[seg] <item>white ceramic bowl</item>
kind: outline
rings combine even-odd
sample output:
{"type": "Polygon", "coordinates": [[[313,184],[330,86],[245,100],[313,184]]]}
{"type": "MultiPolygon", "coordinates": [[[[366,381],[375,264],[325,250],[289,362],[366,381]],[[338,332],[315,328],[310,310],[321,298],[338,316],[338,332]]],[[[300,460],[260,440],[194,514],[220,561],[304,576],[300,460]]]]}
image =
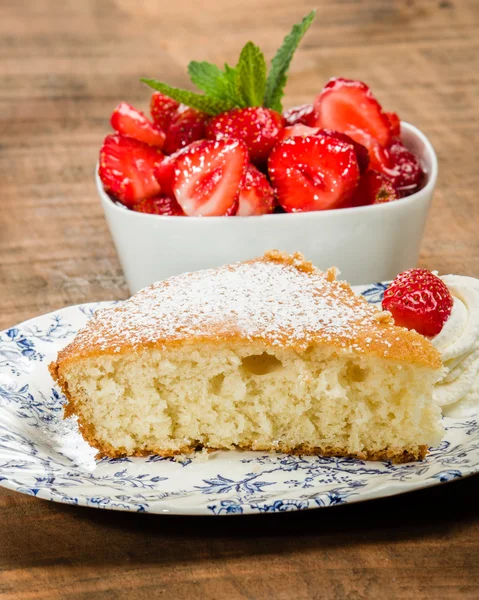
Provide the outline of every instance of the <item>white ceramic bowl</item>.
{"type": "Polygon", "coordinates": [[[98,175],[96,181],[105,214],[131,294],[156,281],[184,272],[214,267],[259,256],[269,249],[277,249],[291,253],[299,250],[317,266],[323,269],[334,265],[340,269],[342,278],[355,285],[392,279],[400,272],[416,265],[422,236],[437,177],[437,159],[433,148],[424,134],[412,125],[402,122],[402,136],[404,144],[419,156],[427,175],[427,184],[418,192],[406,198],[390,203],[352,208],[290,214],[277,214],[248,217],[175,217],[152,215],[131,211],[112,201],[104,191],[98,175]]]}

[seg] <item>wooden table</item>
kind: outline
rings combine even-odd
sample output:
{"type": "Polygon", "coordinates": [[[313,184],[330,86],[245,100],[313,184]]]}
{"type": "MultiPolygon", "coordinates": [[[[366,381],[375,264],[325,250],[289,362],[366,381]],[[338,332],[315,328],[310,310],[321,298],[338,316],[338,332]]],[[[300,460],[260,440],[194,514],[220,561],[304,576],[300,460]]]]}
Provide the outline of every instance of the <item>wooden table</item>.
{"type": "MultiPolygon", "coordinates": [[[[2,0],[0,4],[0,251],[1,329],[41,313],[75,303],[126,297],[127,291],[94,188],[93,173],[99,145],[108,128],[109,113],[118,101],[125,100],[147,109],[148,91],[137,81],[141,75],[156,76],[177,85],[186,85],[185,66],[191,58],[233,62],[241,45],[252,37],[270,57],[291,24],[318,5],[318,18],[294,60],[285,102],[289,105],[310,101],[328,77],[339,74],[368,81],[386,108],[397,110],[403,119],[416,124],[431,138],[440,159],[440,178],[421,253],[421,264],[428,268],[479,276],[479,172],[477,165],[479,134],[479,3],[475,0],[342,0],[330,1],[242,0],[173,0],[2,0]]],[[[395,498],[327,510],[267,517],[215,518],[153,517],[60,506],[0,489],[0,597],[9,599],[58,598],[272,599],[479,598],[479,479],[475,477],[442,487],[395,498]]]]}

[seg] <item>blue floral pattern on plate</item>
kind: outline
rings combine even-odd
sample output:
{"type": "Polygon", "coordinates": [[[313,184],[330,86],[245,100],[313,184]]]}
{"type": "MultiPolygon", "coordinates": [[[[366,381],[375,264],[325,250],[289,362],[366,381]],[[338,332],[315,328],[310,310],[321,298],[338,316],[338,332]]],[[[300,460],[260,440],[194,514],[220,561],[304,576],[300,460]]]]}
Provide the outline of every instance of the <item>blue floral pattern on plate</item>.
{"type": "MultiPolygon", "coordinates": [[[[445,419],[447,431],[444,441],[422,462],[394,465],[388,462],[367,462],[351,459],[296,456],[247,452],[214,452],[207,459],[185,457],[175,460],[158,457],[95,460],[95,452],[81,437],[74,419],[62,420],[64,398],[54,385],[47,367],[60,348],[67,344],[98,308],[114,304],[103,302],[70,307],[36,318],[0,333],[0,485],[19,492],[58,502],[107,509],[154,513],[219,515],[280,512],[330,506],[392,495],[450,481],[479,471],[479,424],[476,418],[461,420],[445,419]]],[[[380,303],[387,283],[377,284],[355,288],[371,303],[380,303]]]]}

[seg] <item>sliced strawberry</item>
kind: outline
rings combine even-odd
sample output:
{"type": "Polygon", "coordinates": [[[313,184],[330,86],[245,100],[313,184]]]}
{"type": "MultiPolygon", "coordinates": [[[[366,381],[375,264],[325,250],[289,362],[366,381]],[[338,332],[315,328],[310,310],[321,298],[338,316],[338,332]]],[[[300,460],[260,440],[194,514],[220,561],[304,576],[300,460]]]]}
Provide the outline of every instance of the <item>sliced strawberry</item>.
{"type": "Polygon", "coordinates": [[[158,92],[152,94],[150,105],[150,112],[154,122],[159,127],[164,131],[167,131],[169,125],[172,117],[177,110],[179,106],[178,102],[158,92]]]}
{"type": "Polygon", "coordinates": [[[134,211],[143,213],[167,216],[184,216],[184,213],[178,203],[173,199],[164,195],[145,199],[132,207],[134,211]]]}
{"type": "Polygon", "coordinates": [[[361,176],[358,186],[351,201],[351,206],[359,206],[382,203],[389,202],[397,199],[397,195],[392,185],[385,176],[373,170],[369,170],[361,176]]]}
{"type": "Polygon", "coordinates": [[[355,152],[361,174],[367,170],[369,163],[369,155],[367,150],[363,145],[356,142],[346,134],[325,129],[311,127],[300,124],[289,127],[285,127],[281,135],[280,141],[293,137],[302,136],[321,135],[338,139],[351,145],[355,152]]]}
{"type": "Polygon", "coordinates": [[[175,162],[178,157],[188,152],[197,145],[201,145],[202,139],[191,144],[164,158],[156,167],[154,173],[157,180],[160,185],[163,194],[173,198],[174,194],[173,188],[175,172],[175,162]]]}
{"type": "Polygon", "coordinates": [[[155,167],[154,174],[160,186],[163,193],[168,196],[173,197],[174,193],[173,194],[174,170],[175,154],[166,157],[155,167]]]}
{"type": "Polygon", "coordinates": [[[99,175],[105,190],[129,208],[143,199],[155,196],[160,193],[160,187],[154,175],[154,169],[163,160],[163,155],[155,148],[129,137],[118,134],[111,134],[106,137],[100,151],[99,166],[99,175]]]}
{"type": "Polygon", "coordinates": [[[303,105],[295,106],[285,112],[284,116],[286,124],[290,126],[298,124],[314,127],[316,120],[316,116],[314,113],[314,108],[312,104],[305,104],[303,105]]]}
{"type": "Polygon", "coordinates": [[[237,214],[238,207],[239,203],[239,196],[237,195],[235,200],[234,202],[225,214],[224,216],[233,216],[237,214]]]}
{"type": "Polygon", "coordinates": [[[416,330],[420,334],[431,337],[439,334],[444,324],[452,313],[453,299],[449,290],[441,279],[426,269],[416,268],[405,271],[397,276],[390,286],[385,292],[382,304],[383,309],[391,312],[396,325],[416,330]]]}
{"type": "Polygon", "coordinates": [[[369,158],[369,167],[372,169],[382,173],[385,173],[387,169],[392,168],[391,158],[387,149],[383,147],[369,136],[365,136],[364,144],[368,144],[369,158]]]}
{"type": "Polygon", "coordinates": [[[394,142],[387,148],[376,147],[371,154],[371,166],[376,170],[382,173],[391,182],[399,197],[404,197],[416,192],[421,186],[424,177],[424,173],[417,157],[410,151],[398,140],[394,140],[394,142]]]}
{"type": "Polygon", "coordinates": [[[272,149],[279,140],[284,124],[284,117],[273,110],[261,107],[247,107],[249,108],[236,109],[217,115],[210,120],[206,129],[206,138],[211,139],[239,139],[245,143],[249,152],[251,161],[258,165],[265,163],[272,149]]]}
{"type": "Polygon", "coordinates": [[[185,213],[190,216],[220,216],[228,214],[232,214],[236,211],[239,191],[248,160],[248,154],[246,146],[238,140],[226,140],[210,141],[204,140],[187,148],[176,157],[174,163],[174,179],[172,187],[175,197],[185,213]]]}
{"type": "Polygon", "coordinates": [[[247,168],[242,181],[238,199],[238,207],[236,212],[237,216],[263,215],[272,212],[274,207],[274,192],[264,174],[260,172],[257,168],[250,164],[247,168]]]}
{"type": "Polygon", "coordinates": [[[359,143],[364,145],[369,149],[368,139],[371,138],[383,146],[388,146],[392,139],[391,127],[387,116],[367,85],[359,81],[340,78],[334,78],[328,82],[319,96],[315,100],[314,108],[317,116],[315,125],[324,128],[345,133],[359,143]]]}
{"type": "Polygon", "coordinates": [[[268,169],[271,181],[276,190],[279,202],[286,211],[291,212],[332,209],[347,206],[351,199],[359,179],[359,169],[355,153],[351,145],[335,138],[320,135],[316,136],[290,138],[279,144],[273,149],[268,162],[268,169]]]}
{"type": "Polygon", "coordinates": [[[166,139],[163,151],[167,154],[171,154],[182,148],[187,146],[193,142],[205,138],[205,123],[208,117],[206,114],[183,105],[181,105],[172,117],[166,135],[166,139]]]}
{"type": "Polygon", "coordinates": [[[131,137],[137,140],[161,149],[165,142],[165,133],[159,128],[145,117],[145,115],[126,102],[121,102],[113,112],[111,118],[111,126],[119,133],[131,137]]]}
{"type": "Polygon", "coordinates": [[[392,136],[395,137],[399,137],[401,133],[400,120],[399,116],[394,112],[385,112],[390,124],[392,136]]]}

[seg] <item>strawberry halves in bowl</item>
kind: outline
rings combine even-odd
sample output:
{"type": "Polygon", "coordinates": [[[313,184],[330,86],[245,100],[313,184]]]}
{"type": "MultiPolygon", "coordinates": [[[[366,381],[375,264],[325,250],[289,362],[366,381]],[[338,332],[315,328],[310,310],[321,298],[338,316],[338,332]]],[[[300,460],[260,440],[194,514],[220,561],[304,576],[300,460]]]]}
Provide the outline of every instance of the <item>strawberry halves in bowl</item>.
{"type": "Polygon", "coordinates": [[[99,165],[99,175],[104,187],[105,191],[130,209],[144,198],[154,197],[160,193],[160,187],[154,175],[154,169],[163,160],[163,154],[155,148],[133,138],[118,134],[111,134],[106,137],[100,150],[99,165]]]}
{"type": "Polygon", "coordinates": [[[348,206],[359,180],[359,169],[355,152],[352,145],[333,137],[318,135],[305,137],[292,137],[279,144],[273,149],[268,162],[268,171],[280,205],[288,212],[316,211],[348,206]]]}
{"type": "Polygon", "coordinates": [[[245,144],[238,140],[224,140],[210,141],[204,140],[190,146],[178,154],[173,164],[173,176],[171,188],[176,199],[187,216],[220,216],[236,213],[239,189],[248,163],[248,152],[245,144]]]}
{"type": "MultiPolygon", "coordinates": [[[[245,172],[251,172],[245,145],[238,141],[200,141],[166,158],[149,146],[122,136],[122,143],[147,152],[145,158],[160,182],[149,171],[145,181],[138,179],[139,169],[132,171],[135,192],[147,193],[152,198],[177,196],[184,212],[202,216],[162,216],[127,210],[111,199],[115,196],[104,192],[111,179],[97,177],[98,191],[131,293],[153,282],[180,273],[249,259],[275,247],[288,252],[301,251],[321,269],[335,264],[340,270],[341,277],[355,284],[393,279],[396,274],[416,264],[422,235],[437,176],[437,162],[434,151],[426,137],[414,127],[403,122],[401,126],[403,144],[418,157],[428,175],[425,184],[414,195],[395,201],[384,201],[392,198],[390,184],[383,175],[369,170],[361,176],[352,145],[331,137],[319,136],[294,137],[279,144],[273,152],[270,162],[278,199],[297,214],[264,214],[253,216],[225,218],[217,215],[254,210],[258,200],[270,198],[268,188],[253,184],[248,204],[242,203],[250,183],[245,184],[245,172]],[[287,159],[294,150],[301,164],[291,172],[287,159]],[[345,173],[346,186],[338,185],[337,175],[342,168],[345,173]],[[317,210],[323,206],[344,205],[344,210],[317,210]],[[305,149],[309,143],[315,152],[312,161],[305,149]],[[304,199],[314,210],[307,212],[302,211],[304,199]],[[283,189],[291,189],[291,199],[281,195],[283,189]],[[226,174],[220,184],[219,172],[226,174]]],[[[162,211],[165,200],[142,204],[146,212],[162,211]]],[[[113,146],[112,160],[120,149],[109,138],[107,147],[113,146]]],[[[123,181],[124,171],[119,182],[113,177],[113,183],[122,183],[130,190],[130,182],[123,181]]],[[[122,161],[108,162],[116,172],[122,161]]],[[[140,195],[132,205],[144,201],[140,195]]],[[[122,187],[114,188],[120,194],[122,187]]]]}

